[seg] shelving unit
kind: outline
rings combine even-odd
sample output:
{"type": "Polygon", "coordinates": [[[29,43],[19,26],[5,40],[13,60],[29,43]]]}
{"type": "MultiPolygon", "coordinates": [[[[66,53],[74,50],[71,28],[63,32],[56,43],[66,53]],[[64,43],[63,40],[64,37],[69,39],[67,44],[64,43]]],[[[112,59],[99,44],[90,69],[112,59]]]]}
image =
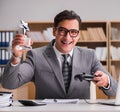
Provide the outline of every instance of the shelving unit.
{"type": "Polygon", "coordinates": [[[9,30],[5,31],[4,30],[0,31],[0,76],[1,76],[4,69],[4,67],[7,63],[11,57],[11,47],[13,36],[15,32],[16,31],[9,30]]]}
{"type": "Polygon", "coordinates": [[[120,48],[119,50],[120,46],[120,21],[110,21],[109,24],[109,69],[111,73],[116,79],[117,81],[118,79],[118,77],[120,73],[120,48]]]}
{"type": "Polygon", "coordinates": [[[103,65],[105,65],[108,70],[108,54],[107,56],[108,53],[108,26],[107,28],[108,24],[106,21],[83,21],[82,23],[82,27],[81,32],[84,30],[88,30],[88,28],[89,28],[93,29],[93,32],[91,33],[94,33],[94,39],[88,40],[80,40],[77,45],[82,46],[87,46],[89,48],[96,49],[96,47],[106,47],[107,50],[105,51],[107,51],[106,54],[107,57],[103,60],[101,58],[100,61],[101,61],[103,65]],[[104,40],[100,40],[94,32],[94,29],[96,30],[98,28],[102,28],[104,32],[106,39],[104,40]]]}

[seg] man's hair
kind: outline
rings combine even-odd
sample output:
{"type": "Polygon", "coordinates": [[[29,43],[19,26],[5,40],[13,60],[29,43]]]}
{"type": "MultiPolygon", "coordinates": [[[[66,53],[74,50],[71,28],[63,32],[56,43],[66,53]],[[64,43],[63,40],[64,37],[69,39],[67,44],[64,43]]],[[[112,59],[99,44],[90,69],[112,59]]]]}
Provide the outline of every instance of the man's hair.
{"type": "Polygon", "coordinates": [[[65,10],[61,12],[55,16],[54,21],[54,27],[57,27],[60,22],[64,20],[71,20],[76,19],[78,21],[79,25],[79,30],[81,27],[81,20],[80,16],[75,13],[75,12],[71,10],[72,11],[65,10]]]}

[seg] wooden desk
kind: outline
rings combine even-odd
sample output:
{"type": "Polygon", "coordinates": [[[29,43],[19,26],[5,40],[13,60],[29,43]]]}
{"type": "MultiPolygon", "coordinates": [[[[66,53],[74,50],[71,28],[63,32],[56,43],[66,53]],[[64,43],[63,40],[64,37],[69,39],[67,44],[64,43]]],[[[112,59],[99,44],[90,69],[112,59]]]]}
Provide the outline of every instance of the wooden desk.
{"type": "Polygon", "coordinates": [[[0,112],[18,112],[16,111],[23,112],[120,112],[120,106],[110,106],[99,104],[88,104],[83,100],[81,100],[79,104],[49,104],[42,106],[24,106],[18,102],[16,101],[14,101],[13,106],[9,107],[0,108],[0,112]]]}

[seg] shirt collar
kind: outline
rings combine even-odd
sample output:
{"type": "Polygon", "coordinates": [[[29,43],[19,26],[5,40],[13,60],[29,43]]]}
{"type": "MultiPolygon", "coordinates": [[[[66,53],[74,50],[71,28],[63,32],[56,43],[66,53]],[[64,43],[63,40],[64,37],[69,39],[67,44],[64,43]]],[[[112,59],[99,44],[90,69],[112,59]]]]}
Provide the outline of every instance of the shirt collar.
{"type": "MultiPolygon", "coordinates": [[[[64,54],[58,50],[55,46],[56,43],[55,42],[53,48],[55,52],[55,53],[58,58],[62,56],[60,55],[64,54]]],[[[70,56],[71,58],[73,54],[73,49],[68,53],[70,56]]]]}

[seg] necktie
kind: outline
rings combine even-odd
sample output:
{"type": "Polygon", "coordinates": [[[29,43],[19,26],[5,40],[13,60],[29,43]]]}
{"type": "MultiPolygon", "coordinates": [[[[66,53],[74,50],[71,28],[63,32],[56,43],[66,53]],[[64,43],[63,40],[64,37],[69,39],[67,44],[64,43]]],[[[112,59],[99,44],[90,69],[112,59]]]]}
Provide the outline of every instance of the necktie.
{"type": "Polygon", "coordinates": [[[63,76],[65,88],[66,90],[67,93],[68,91],[71,78],[71,65],[70,67],[67,61],[68,56],[69,58],[69,54],[65,54],[61,56],[65,57],[64,58],[62,69],[63,76]]]}

